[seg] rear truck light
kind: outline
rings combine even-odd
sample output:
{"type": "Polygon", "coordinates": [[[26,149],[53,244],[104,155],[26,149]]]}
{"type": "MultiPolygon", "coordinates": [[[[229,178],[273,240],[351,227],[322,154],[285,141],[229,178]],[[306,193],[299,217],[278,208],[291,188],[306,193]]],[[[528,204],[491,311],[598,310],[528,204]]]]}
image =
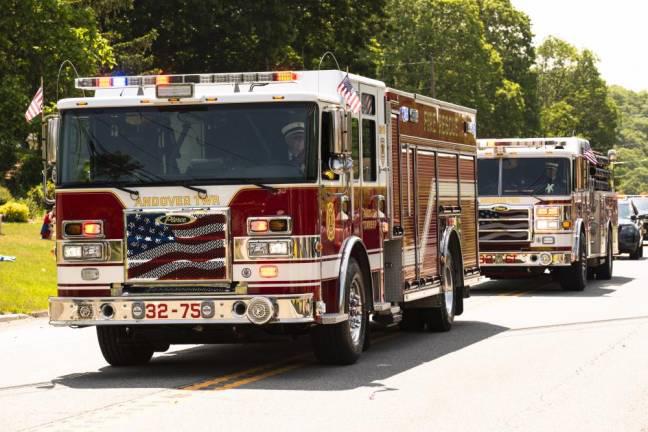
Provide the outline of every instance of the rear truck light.
{"type": "Polygon", "coordinates": [[[278,275],[278,267],[273,265],[264,265],[266,266],[261,266],[259,269],[259,273],[260,277],[265,278],[276,278],[278,275]]]}

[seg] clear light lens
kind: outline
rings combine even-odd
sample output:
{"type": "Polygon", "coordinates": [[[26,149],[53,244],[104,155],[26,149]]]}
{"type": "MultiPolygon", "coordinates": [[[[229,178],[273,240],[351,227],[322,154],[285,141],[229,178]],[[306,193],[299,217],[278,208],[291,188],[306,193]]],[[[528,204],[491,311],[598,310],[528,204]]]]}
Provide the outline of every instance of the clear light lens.
{"type": "Polygon", "coordinates": [[[272,255],[288,255],[289,251],[289,245],[287,241],[282,241],[280,242],[273,242],[269,243],[269,253],[272,255]]]}
{"type": "Polygon", "coordinates": [[[193,88],[192,84],[174,84],[170,85],[157,85],[157,97],[160,98],[187,97],[191,97],[193,94],[193,88]]]}
{"type": "Polygon", "coordinates": [[[536,228],[539,230],[555,230],[559,229],[559,221],[555,220],[537,220],[536,223],[536,228]]]}
{"type": "Polygon", "coordinates": [[[78,259],[82,257],[82,247],[79,245],[64,245],[63,248],[63,254],[64,258],[69,259],[78,259]]]}
{"type": "Polygon", "coordinates": [[[112,83],[114,87],[125,87],[127,81],[125,76],[117,76],[112,78],[112,83]]]}
{"type": "Polygon", "coordinates": [[[268,247],[268,243],[264,242],[252,242],[248,244],[248,255],[252,257],[257,256],[261,256],[268,255],[269,251],[268,247]]]}
{"type": "Polygon", "coordinates": [[[102,248],[100,244],[91,244],[89,245],[83,245],[82,248],[82,257],[85,258],[101,258],[102,256],[102,248]]]}

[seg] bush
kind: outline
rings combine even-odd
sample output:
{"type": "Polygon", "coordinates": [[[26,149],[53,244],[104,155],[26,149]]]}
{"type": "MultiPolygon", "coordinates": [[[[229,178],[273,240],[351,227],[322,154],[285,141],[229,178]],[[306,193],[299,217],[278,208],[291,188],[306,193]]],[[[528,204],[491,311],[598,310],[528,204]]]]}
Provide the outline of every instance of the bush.
{"type": "Polygon", "coordinates": [[[0,186],[0,205],[2,205],[9,201],[11,201],[13,198],[10,192],[6,187],[0,186]]]}
{"type": "Polygon", "coordinates": [[[27,222],[29,218],[29,209],[27,205],[17,202],[13,201],[9,201],[0,207],[0,212],[3,216],[3,221],[10,222],[27,222]]]}
{"type": "MultiPolygon", "coordinates": [[[[31,219],[39,218],[42,216],[45,210],[45,206],[43,193],[43,189],[41,184],[32,187],[26,194],[26,198],[20,201],[28,206],[31,219]]],[[[48,182],[48,197],[54,197],[54,185],[52,182],[48,182]]]]}

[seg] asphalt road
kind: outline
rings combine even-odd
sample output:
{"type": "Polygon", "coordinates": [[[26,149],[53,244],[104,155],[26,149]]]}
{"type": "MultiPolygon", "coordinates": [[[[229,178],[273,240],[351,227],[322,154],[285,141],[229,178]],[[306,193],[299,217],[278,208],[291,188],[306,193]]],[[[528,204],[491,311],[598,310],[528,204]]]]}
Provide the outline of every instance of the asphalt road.
{"type": "Polygon", "coordinates": [[[648,431],[648,260],[616,260],[612,281],[591,281],[584,293],[564,292],[548,279],[525,281],[490,281],[480,284],[466,304],[466,311],[449,333],[405,333],[394,330],[372,332],[373,344],[356,365],[345,367],[325,367],[314,363],[307,338],[249,345],[175,346],[165,354],[157,354],[147,367],[119,369],[107,366],[100,354],[93,329],[52,328],[44,318],[0,323],[0,431],[36,430],[41,431],[176,431],[181,430],[252,431],[381,431],[648,431]]]}

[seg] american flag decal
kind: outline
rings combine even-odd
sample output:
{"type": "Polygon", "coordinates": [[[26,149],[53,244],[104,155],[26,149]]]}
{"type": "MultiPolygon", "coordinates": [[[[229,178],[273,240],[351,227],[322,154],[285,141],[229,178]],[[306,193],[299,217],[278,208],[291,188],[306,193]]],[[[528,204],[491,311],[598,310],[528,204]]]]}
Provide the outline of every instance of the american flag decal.
{"type": "Polygon", "coordinates": [[[177,225],[163,223],[165,216],[177,215],[180,213],[148,212],[126,213],[127,276],[130,281],[155,281],[159,280],[172,281],[195,280],[227,280],[227,216],[222,213],[210,213],[198,212],[181,214],[190,216],[188,223],[177,225]]]}

